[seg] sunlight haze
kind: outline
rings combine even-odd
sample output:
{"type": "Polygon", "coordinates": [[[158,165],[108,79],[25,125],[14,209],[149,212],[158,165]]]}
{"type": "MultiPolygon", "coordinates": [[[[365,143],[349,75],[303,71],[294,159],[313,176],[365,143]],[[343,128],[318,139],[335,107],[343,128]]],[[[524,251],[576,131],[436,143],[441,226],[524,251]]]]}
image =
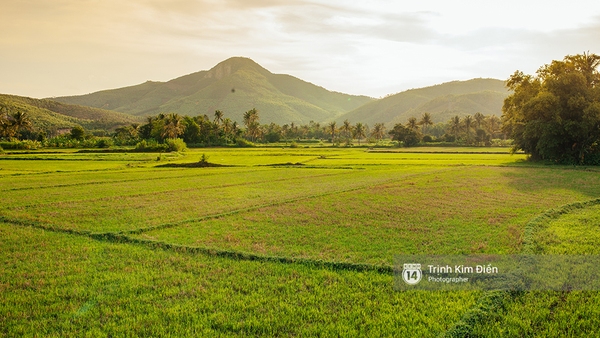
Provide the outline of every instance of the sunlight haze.
{"type": "Polygon", "coordinates": [[[232,56],[249,57],[273,73],[285,73],[334,91],[379,97],[409,89],[455,80],[464,80],[478,77],[504,79],[518,69],[531,74],[541,65],[569,54],[600,51],[600,4],[596,1],[504,1],[500,2],[470,1],[451,2],[443,1],[373,1],[367,2],[347,1],[273,0],[241,1],[133,0],[125,2],[113,0],[97,1],[64,0],[56,1],[27,0],[9,0],[3,2],[0,18],[0,92],[40,98],[45,97],[82,94],[138,84],[147,81],[165,81],[187,74],[207,69],[232,56]]]}

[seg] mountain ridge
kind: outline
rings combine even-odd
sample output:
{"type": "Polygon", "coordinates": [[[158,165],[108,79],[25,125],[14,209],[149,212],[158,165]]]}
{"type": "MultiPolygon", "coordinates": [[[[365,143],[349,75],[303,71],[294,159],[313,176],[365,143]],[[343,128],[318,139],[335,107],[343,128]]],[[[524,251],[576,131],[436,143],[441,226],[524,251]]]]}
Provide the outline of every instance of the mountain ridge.
{"type": "Polygon", "coordinates": [[[219,63],[210,69],[181,76],[165,82],[148,81],[137,85],[101,91],[85,95],[51,98],[56,101],[117,111],[140,117],[172,112],[189,116],[203,115],[212,116],[217,109],[223,111],[225,116],[241,124],[244,112],[254,108],[259,111],[261,123],[294,124],[306,124],[311,121],[323,123],[332,121],[341,122],[346,119],[350,121],[371,124],[382,122],[388,124],[406,121],[411,116],[418,117],[428,111],[436,122],[444,122],[454,115],[462,116],[478,112],[500,116],[503,100],[509,93],[502,80],[481,78],[462,81],[452,81],[427,87],[411,89],[378,99],[335,92],[286,74],[274,74],[249,58],[233,57],[219,63]]]}
{"type": "Polygon", "coordinates": [[[331,119],[375,99],[365,96],[358,96],[329,91],[324,88],[286,74],[273,74],[249,58],[233,57],[221,62],[209,70],[192,73],[164,82],[147,82],[137,85],[103,91],[85,95],[51,98],[57,101],[119,111],[133,115],[142,116],[154,115],[163,112],[173,112],[185,115],[205,114],[211,116],[215,110],[223,110],[226,116],[239,123],[243,122],[243,113],[255,107],[260,113],[261,121],[265,122],[305,124],[312,120],[319,121],[331,119]]]}
{"type": "Polygon", "coordinates": [[[404,123],[411,117],[419,118],[425,112],[429,112],[435,122],[447,122],[453,115],[463,116],[480,112],[485,115],[501,115],[501,110],[504,99],[509,93],[502,80],[486,78],[477,78],[464,81],[453,81],[426,87],[406,90],[366,104],[338,117],[335,122],[340,122],[346,119],[350,121],[358,121],[369,124],[381,122],[388,124],[404,123]]]}

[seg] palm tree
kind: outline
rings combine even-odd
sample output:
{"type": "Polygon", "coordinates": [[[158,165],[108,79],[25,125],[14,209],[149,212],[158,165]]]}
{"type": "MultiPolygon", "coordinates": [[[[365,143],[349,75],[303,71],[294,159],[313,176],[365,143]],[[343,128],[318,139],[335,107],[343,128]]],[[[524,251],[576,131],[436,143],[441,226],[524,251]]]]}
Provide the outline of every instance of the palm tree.
{"type": "Polygon", "coordinates": [[[416,131],[419,128],[417,120],[415,117],[410,117],[408,120],[407,127],[412,130],[416,131]]]}
{"type": "Polygon", "coordinates": [[[487,126],[488,132],[494,139],[494,135],[499,131],[500,127],[500,120],[497,116],[493,115],[492,115],[487,118],[487,126]]]}
{"type": "Polygon", "coordinates": [[[244,125],[246,126],[247,130],[247,137],[248,135],[253,143],[255,139],[259,132],[259,130],[258,130],[260,126],[258,122],[259,119],[258,112],[255,108],[252,109],[244,113],[243,120],[244,118],[244,125]]]}
{"type": "Polygon", "coordinates": [[[222,111],[218,110],[216,110],[214,114],[214,122],[218,127],[222,121],[223,123],[223,117],[224,115],[222,111]]]}
{"type": "Polygon", "coordinates": [[[430,113],[426,112],[422,115],[420,122],[419,120],[419,124],[422,126],[423,132],[424,134],[427,128],[427,127],[433,125],[433,121],[432,121],[430,113]]]}
{"type": "Polygon", "coordinates": [[[346,121],[345,119],[341,128],[344,132],[347,139],[348,139],[352,136],[350,134],[352,130],[352,127],[349,121],[346,118],[346,121]]]}
{"type": "Polygon", "coordinates": [[[258,115],[258,111],[254,108],[244,113],[243,120],[244,118],[244,125],[248,126],[254,122],[258,121],[259,117],[258,115]]]}
{"type": "Polygon", "coordinates": [[[455,141],[457,141],[461,130],[461,121],[459,116],[457,115],[450,119],[450,129],[453,134],[455,137],[455,141]]]}
{"type": "Polygon", "coordinates": [[[8,137],[13,137],[19,134],[23,131],[32,131],[33,127],[32,123],[27,114],[19,111],[12,114],[7,114],[0,120],[0,124],[3,130],[3,134],[8,137]]]}
{"type": "Polygon", "coordinates": [[[164,138],[176,138],[184,133],[185,128],[182,117],[178,114],[174,113],[170,113],[164,118],[165,122],[162,134],[160,135],[164,138]]]}
{"type": "Polygon", "coordinates": [[[478,112],[474,115],[474,120],[476,121],[477,125],[477,129],[481,129],[481,128],[485,121],[485,117],[482,113],[478,112]]]}
{"type": "Polygon", "coordinates": [[[360,140],[366,136],[365,134],[366,126],[359,122],[356,125],[355,124],[353,136],[358,140],[358,144],[360,145],[360,140]]]}
{"type": "Polygon", "coordinates": [[[385,134],[385,125],[382,123],[376,123],[373,128],[371,135],[377,139],[377,142],[381,141],[385,134]]]}
{"type": "Polygon", "coordinates": [[[470,133],[474,123],[474,120],[472,116],[471,115],[467,115],[463,120],[463,121],[465,128],[467,139],[467,143],[470,143],[471,136],[470,133]]]}
{"type": "Polygon", "coordinates": [[[335,137],[336,127],[336,123],[337,122],[333,121],[328,124],[328,129],[331,135],[332,144],[333,142],[335,145],[335,137]]]}
{"type": "Polygon", "coordinates": [[[225,140],[228,144],[231,138],[232,128],[232,123],[231,119],[227,118],[226,117],[223,121],[223,126],[222,126],[225,137],[225,140]]]}

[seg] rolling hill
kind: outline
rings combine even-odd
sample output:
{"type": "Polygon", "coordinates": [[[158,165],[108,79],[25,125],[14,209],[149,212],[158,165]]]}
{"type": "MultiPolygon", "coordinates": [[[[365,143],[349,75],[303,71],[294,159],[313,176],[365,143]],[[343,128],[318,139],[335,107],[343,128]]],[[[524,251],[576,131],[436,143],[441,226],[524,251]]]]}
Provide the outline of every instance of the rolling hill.
{"type": "Polygon", "coordinates": [[[142,119],[127,114],[84,106],[74,105],[62,103],[46,99],[39,99],[10,95],[6,95],[0,94],[0,106],[3,112],[13,113],[19,111],[27,114],[31,120],[35,128],[51,132],[61,129],[74,127],[79,125],[87,129],[102,129],[109,130],[121,126],[133,123],[140,122],[142,119]]]}
{"type": "Polygon", "coordinates": [[[273,74],[250,59],[239,57],[235,57],[224,61],[207,71],[202,71],[183,76],[166,82],[148,82],[134,86],[98,92],[86,95],[52,98],[56,101],[117,111],[138,116],[155,115],[162,112],[174,112],[184,115],[194,116],[204,114],[212,117],[215,110],[222,110],[226,116],[239,123],[243,122],[243,112],[255,108],[259,111],[261,124],[273,122],[280,124],[290,123],[305,124],[312,120],[319,122],[332,119],[374,100],[366,96],[354,96],[330,91],[289,75],[273,74]]]}
{"type": "Polygon", "coordinates": [[[371,125],[375,123],[382,122],[387,124],[404,123],[412,116],[419,118],[425,112],[429,112],[434,122],[445,122],[455,115],[463,116],[480,112],[485,115],[500,115],[504,99],[509,93],[505,86],[503,81],[494,79],[474,79],[466,81],[455,81],[429,87],[409,90],[368,103],[336,118],[337,123],[347,119],[352,123],[359,121],[371,125]]]}

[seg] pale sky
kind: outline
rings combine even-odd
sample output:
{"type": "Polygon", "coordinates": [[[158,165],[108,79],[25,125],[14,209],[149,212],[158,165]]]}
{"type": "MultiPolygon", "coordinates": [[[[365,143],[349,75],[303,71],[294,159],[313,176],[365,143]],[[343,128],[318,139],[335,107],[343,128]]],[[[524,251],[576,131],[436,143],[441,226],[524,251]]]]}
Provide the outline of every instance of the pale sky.
{"type": "Polygon", "coordinates": [[[197,71],[210,69],[219,62],[233,56],[249,57],[272,72],[289,74],[334,91],[379,97],[413,88],[478,77],[505,79],[518,69],[530,74],[551,60],[586,51],[600,55],[600,0],[536,0],[458,1],[430,0],[394,1],[313,0],[2,0],[0,7],[0,93],[28,96],[37,98],[81,94],[138,84],[148,80],[165,81],[197,71]]]}

